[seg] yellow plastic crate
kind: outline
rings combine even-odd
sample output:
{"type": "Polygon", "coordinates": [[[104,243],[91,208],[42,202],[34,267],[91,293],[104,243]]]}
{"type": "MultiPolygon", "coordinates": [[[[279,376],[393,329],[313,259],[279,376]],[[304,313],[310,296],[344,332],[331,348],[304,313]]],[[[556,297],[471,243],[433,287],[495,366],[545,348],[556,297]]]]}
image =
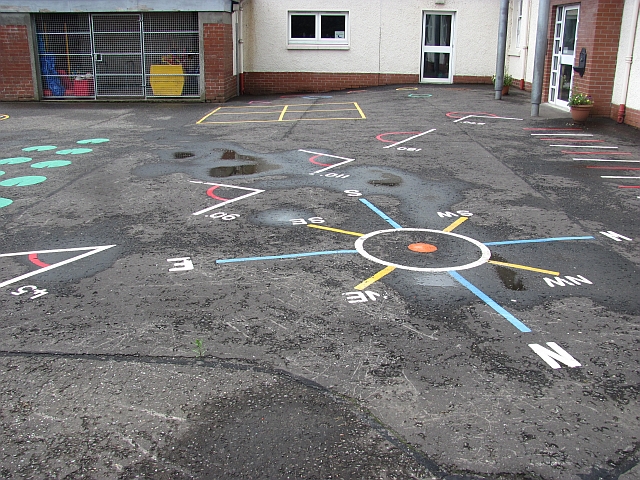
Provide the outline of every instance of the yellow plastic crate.
{"type": "Polygon", "coordinates": [[[150,66],[150,82],[154,96],[181,96],[184,85],[183,67],[180,65],[171,65],[158,64],[150,66]]]}

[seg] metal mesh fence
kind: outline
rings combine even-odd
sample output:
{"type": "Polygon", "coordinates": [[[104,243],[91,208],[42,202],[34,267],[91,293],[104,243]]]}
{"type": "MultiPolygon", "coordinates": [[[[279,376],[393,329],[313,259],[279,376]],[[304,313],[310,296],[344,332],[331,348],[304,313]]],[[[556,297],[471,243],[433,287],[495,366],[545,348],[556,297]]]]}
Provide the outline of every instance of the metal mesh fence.
{"type": "Polygon", "coordinates": [[[168,13],[78,14],[42,14],[36,16],[36,32],[40,62],[43,94],[45,98],[151,97],[200,97],[200,62],[198,16],[196,12],[172,12],[168,13]]]}

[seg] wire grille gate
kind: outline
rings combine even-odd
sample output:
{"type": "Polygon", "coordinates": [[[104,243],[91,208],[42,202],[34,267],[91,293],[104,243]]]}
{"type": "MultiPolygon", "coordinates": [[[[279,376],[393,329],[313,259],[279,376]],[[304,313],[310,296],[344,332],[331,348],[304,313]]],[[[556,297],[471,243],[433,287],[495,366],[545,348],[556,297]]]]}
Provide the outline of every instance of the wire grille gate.
{"type": "Polygon", "coordinates": [[[200,61],[198,16],[196,12],[173,12],[167,13],[85,14],[42,14],[36,16],[36,29],[41,71],[43,93],[45,98],[84,98],[117,97],[149,98],[162,97],[200,97],[200,61]]]}

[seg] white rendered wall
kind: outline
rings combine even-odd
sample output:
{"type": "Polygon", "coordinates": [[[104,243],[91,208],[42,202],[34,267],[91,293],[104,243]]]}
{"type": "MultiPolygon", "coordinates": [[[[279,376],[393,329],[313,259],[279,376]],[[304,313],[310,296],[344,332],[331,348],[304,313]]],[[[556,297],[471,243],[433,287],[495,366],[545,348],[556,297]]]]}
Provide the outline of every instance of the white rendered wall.
{"type": "MultiPolygon", "coordinates": [[[[631,37],[634,20],[632,17],[634,0],[626,0],[624,6],[617,61],[612,100],[612,103],[618,105],[622,102],[623,96],[622,86],[626,63],[625,58],[629,54],[628,47],[631,37]]],[[[626,106],[640,111],[640,20],[637,25],[633,55],[633,61],[631,67],[631,74],[629,78],[629,85],[626,102],[626,106]]]]}
{"type": "Polygon", "coordinates": [[[444,5],[436,5],[435,0],[250,0],[244,3],[244,31],[245,71],[268,72],[384,73],[420,74],[422,30],[422,11],[455,13],[454,40],[454,75],[486,76],[494,74],[499,16],[499,0],[445,0],[444,5]],[[287,48],[288,10],[334,11],[349,11],[350,45],[349,50],[295,50],[287,48]]]}

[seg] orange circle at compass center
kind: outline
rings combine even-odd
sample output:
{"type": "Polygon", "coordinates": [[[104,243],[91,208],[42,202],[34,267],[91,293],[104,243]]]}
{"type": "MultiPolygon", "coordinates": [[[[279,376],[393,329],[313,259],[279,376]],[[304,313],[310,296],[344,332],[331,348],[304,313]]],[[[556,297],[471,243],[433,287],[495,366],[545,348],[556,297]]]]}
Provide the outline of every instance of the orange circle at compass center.
{"type": "Polygon", "coordinates": [[[434,245],[426,243],[414,243],[409,245],[408,244],[408,249],[415,252],[424,253],[428,253],[435,252],[438,248],[434,245]]]}

